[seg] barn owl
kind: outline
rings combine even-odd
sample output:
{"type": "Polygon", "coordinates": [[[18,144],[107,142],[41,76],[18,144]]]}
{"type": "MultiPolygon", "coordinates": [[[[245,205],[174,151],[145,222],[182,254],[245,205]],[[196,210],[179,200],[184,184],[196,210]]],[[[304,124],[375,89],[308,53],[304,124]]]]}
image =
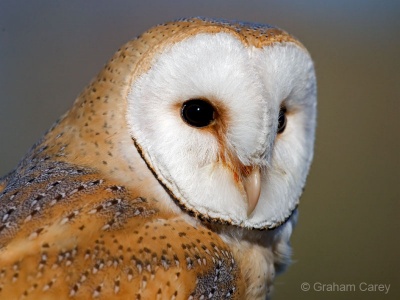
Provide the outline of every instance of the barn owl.
{"type": "Polygon", "coordinates": [[[159,25],[121,47],[98,75],[78,97],[72,106],[32,148],[14,170],[0,180],[0,299],[265,299],[269,296],[276,273],[282,271],[289,262],[290,250],[289,239],[296,221],[298,203],[312,159],[316,110],[316,83],[312,60],[303,45],[287,33],[273,26],[202,18],[190,18],[159,25]]]}

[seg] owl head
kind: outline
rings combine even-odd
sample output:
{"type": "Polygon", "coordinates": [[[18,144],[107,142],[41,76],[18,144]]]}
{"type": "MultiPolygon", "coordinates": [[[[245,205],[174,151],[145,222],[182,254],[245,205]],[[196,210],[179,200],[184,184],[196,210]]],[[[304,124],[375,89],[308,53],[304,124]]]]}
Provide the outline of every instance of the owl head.
{"type": "Polygon", "coordinates": [[[316,113],[316,83],[313,64],[309,54],[299,42],[285,32],[270,26],[196,18],[159,25],[140,36],[149,46],[140,55],[131,76],[127,100],[128,109],[126,115],[130,133],[136,147],[152,173],[168,192],[175,203],[186,212],[207,221],[226,223],[245,228],[262,229],[272,229],[284,223],[296,209],[312,161],[316,113]]]}

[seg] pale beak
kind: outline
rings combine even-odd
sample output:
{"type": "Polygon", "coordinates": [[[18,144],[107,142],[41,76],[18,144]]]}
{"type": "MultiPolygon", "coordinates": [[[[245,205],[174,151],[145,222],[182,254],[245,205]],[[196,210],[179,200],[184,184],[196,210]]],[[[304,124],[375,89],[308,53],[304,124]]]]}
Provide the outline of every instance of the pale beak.
{"type": "Polygon", "coordinates": [[[248,206],[248,211],[247,213],[249,217],[251,213],[252,213],[257,205],[260,196],[261,190],[261,176],[259,167],[253,167],[252,170],[249,175],[246,176],[243,181],[244,188],[247,196],[248,206]]]}

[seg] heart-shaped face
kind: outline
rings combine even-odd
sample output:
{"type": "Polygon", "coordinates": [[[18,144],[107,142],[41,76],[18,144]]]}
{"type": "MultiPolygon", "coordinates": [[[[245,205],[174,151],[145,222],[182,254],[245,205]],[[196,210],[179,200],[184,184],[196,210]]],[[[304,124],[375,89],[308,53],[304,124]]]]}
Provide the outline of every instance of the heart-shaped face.
{"type": "Polygon", "coordinates": [[[133,78],[129,92],[127,118],[132,136],[139,151],[149,167],[181,208],[206,220],[226,222],[241,227],[261,229],[274,228],[285,222],[296,208],[308,173],[313,154],[316,107],[316,84],[312,60],[306,50],[295,40],[277,29],[255,27],[245,24],[237,31],[233,26],[221,25],[205,25],[176,32],[163,40],[156,48],[144,53],[138,65],[137,75],[133,78]]]}

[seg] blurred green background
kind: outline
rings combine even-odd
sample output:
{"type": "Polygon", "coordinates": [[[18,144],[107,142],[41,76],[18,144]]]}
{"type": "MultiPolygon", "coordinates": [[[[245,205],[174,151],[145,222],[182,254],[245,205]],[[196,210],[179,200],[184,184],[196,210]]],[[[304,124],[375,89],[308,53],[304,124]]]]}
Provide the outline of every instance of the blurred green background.
{"type": "Polygon", "coordinates": [[[153,25],[179,17],[199,15],[274,24],[292,33],[304,43],[314,58],[318,77],[319,111],[315,158],[300,208],[300,220],[293,237],[294,262],[287,272],[276,279],[274,299],[400,299],[400,204],[400,105],[400,1],[337,0],[333,1],[238,1],[231,0],[173,1],[22,1],[0,0],[0,175],[10,171],[26,151],[56,119],[70,107],[74,99],[119,46],[153,25]],[[338,292],[316,291],[313,285],[317,283],[355,284],[356,291],[338,292]],[[391,284],[389,293],[360,291],[359,284],[364,282],[370,284],[391,284]],[[300,290],[303,282],[311,284],[311,290],[307,292],[300,290]]]}

